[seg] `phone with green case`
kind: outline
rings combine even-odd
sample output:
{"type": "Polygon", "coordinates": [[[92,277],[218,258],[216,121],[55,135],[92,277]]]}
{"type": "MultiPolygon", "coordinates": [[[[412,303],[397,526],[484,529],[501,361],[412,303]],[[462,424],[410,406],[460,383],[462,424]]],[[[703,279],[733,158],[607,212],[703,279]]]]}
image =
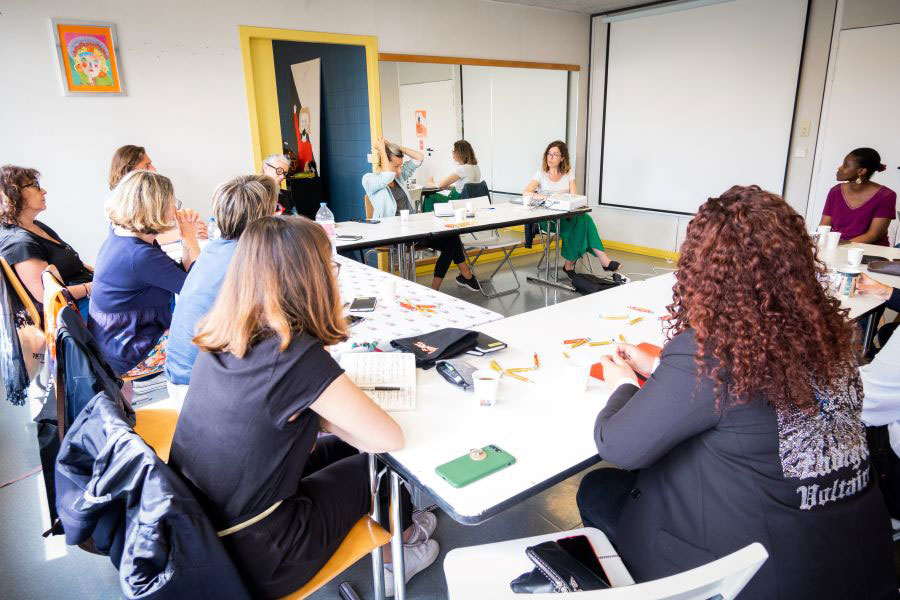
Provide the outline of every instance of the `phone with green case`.
{"type": "Polygon", "coordinates": [[[454,487],[460,488],[511,465],[517,461],[511,454],[494,445],[489,445],[479,449],[475,449],[464,455],[451,461],[436,467],[436,473],[454,487]],[[483,452],[483,458],[479,458],[483,452]]]}

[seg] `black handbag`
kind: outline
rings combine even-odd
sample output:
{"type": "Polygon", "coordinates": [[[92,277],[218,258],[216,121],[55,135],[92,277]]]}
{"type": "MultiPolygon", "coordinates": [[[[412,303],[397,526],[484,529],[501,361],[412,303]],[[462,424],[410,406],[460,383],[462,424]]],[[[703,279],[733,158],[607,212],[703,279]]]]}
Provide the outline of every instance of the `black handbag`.
{"type": "Polygon", "coordinates": [[[571,277],[572,285],[580,294],[585,295],[591,294],[624,284],[626,281],[622,275],[615,273],[607,277],[599,277],[595,275],[587,273],[574,273],[571,277]]]}
{"type": "Polygon", "coordinates": [[[900,262],[887,260],[872,261],[867,265],[869,272],[896,276],[900,276],[900,262]]]}
{"type": "Polygon", "coordinates": [[[455,328],[445,328],[425,334],[392,340],[391,346],[415,355],[417,368],[428,369],[434,366],[437,360],[453,358],[473,348],[476,344],[479,332],[455,328]]]}
{"type": "Polygon", "coordinates": [[[549,541],[526,548],[526,554],[536,566],[532,571],[522,574],[510,583],[511,590],[515,593],[562,593],[608,589],[609,585],[555,541],[549,541]]]}

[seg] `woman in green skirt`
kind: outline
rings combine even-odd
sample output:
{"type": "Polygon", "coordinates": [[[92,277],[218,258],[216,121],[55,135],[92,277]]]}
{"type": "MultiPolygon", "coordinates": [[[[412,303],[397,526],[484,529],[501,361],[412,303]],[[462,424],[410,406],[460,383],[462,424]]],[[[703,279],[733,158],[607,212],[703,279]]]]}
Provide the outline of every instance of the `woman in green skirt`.
{"type": "MultiPolygon", "coordinates": [[[[610,259],[606,254],[594,221],[588,213],[565,218],[560,221],[559,235],[562,242],[561,253],[565,260],[564,271],[571,277],[575,270],[575,262],[589,251],[599,258],[604,270],[615,271],[620,267],[619,263],[610,259]]],[[[543,156],[541,169],[537,171],[524,190],[523,195],[526,199],[542,200],[554,194],[567,193],[576,194],[574,175],[571,171],[567,146],[563,141],[553,141],[547,147],[543,156]]]]}

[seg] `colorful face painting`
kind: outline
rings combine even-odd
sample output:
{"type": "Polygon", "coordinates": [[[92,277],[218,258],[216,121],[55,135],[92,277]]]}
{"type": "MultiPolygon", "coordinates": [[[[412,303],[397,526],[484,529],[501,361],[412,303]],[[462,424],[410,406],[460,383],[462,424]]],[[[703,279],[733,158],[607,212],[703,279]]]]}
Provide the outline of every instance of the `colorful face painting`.
{"type": "Polygon", "coordinates": [[[66,94],[83,93],[106,94],[119,94],[123,92],[116,58],[114,25],[82,25],[55,23],[54,28],[58,41],[63,79],[66,94]]]}

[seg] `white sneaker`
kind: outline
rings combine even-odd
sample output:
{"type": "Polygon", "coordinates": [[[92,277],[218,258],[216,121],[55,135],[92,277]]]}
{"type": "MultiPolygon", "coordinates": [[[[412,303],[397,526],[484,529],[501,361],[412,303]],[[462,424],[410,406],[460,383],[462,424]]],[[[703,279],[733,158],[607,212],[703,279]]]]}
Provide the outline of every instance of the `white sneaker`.
{"type": "Polygon", "coordinates": [[[422,511],[413,513],[412,518],[413,532],[409,540],[403,544],[406,546],[411,546],[419,544],[430,539],[436,527],[437,521],[436,515],[429,511],[422,511]]]}
{"type": "MultiPolygon", "coordinates": [[[[412,546],[403,546],[404,558],[405,580],[407,583],[415,575],[430,566],[436,559],[439,553],[439,544],[434,540],[428,540],[422,543],[412,546]]],[[[394,587],[394,577],[393,564],[386,564],[384,567],[385,589],[385,595],[388,597],[393,597],[395,592],[394,587]]]]}

